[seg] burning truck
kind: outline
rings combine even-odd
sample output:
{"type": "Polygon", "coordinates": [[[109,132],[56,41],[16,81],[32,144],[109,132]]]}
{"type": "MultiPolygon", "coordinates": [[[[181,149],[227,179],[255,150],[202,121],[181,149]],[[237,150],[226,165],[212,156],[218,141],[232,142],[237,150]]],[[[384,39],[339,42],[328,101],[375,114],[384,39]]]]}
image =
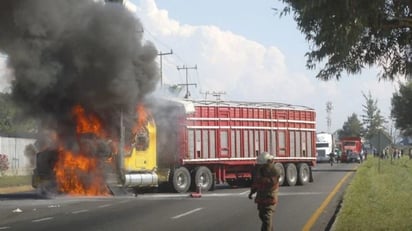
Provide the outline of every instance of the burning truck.
{"type": "Polygon", "coordinates": [[[159,67],[156,61],[159,53],[151,42],[143,40],[144,28],[136,16],[119,4],[109,2],[89,0],[80,1],[76,0],[1,0],[0,5],[0,53],[6,56],[9,73],[11,97],[24,113],[39,122],[37,128],[41,135],[37,147],[36,164],[33,176],[33,186],[44,192],[52,192],[76,195],[109,195],[119,188],[157,188],[165,184],[181,194],[197,187],[204,191],[212,190],[216,184],[228,183],[233,186],[250,185],[251,172],[258,154],[265,151],[275,156],[276,166],[281,173],[281,184],[289,185],[306,184],[312,180],[312,168],[316,163],[315,111],[308,107],[272,102],[253,102],[174,100],[155,100],[151,98],[160,80],[159,67]]]}
{"type": "Polygon", "coordinates": [[[120,118],[120,137],[109,136],[97,116],[87,115],[80,109],[73,110],[73,117],[77,125],[77,142],[74,141],[76,153],[70,152],[60,145],[54,150],[37,153],[37,165],[33,179],[33,186],[41,189],[53,187],[62,193],[86,195],[100,195],[115,193],[122,189],[137,191],[144,189],[158,189],[161,185],[180,193],[196,190],[206,191],[213,190],[216,184],[228,183],[233,186],[249,186],[251,182],[251,172],[255,164],[256,157],[262,152],[268,152],[275,156],[275,165],[281,173],[280,184],[292,186],[306,184],[312,180],[312,168],[316,163],[316,143],[315,113],[313,109],[301,106],[270,102],[207,101],[201,100],[163,100],[157,99],[136,107],[134,120],[126,125],[125,120],[120,118]]]}
{"type": "MultiPolygon", "coordinates": [[[[70,141],[63,135],[54,134],[47,138],[48,147],[36,154],[36,165],[33,173],[32,186],[38,189],[41,194],[56,193],[61,193],[73,195],[107,195],[121,193],[130,190],[136,192],[141,190],[157,188],[161,185],[167,185],[172,179],[171,174],[175,173],[173,170],[177,164],[176,160],[179,146],[177,141],[179,131],[180,121],[186,113],[185,106],[169,101],[159,104],[162,100],[156,102],[156,107],[152,104],[139,104],[136,108],[133,119],[129,120],[121,113],[119,119],[119,131],[112,133],[108,132],[105,125],[96,113],[87,113],[85,109],[79,106],[74,107],[72,111],[72,118],[76,126],[76,137],[70,141]],[[155,117],[149,111],[150,106],[152,111],[157,113],[155,117]],[[158,118],[156,124],[154,117],[158,118]],[[156,131],[159,127],[161,132],[156,131]]],[[[182,193],[179,183],[174,182],[176,186],[175,190],[182,193]]]]}
{"type": "MultiPolygon", "coordinates": [[[[153,118],[147,114],[142,105],[137,106],[135,120],[132,129],[129,129],[127,136],[121,131],[114,134],[120,134],[120,136],[108,133],[101,119],[97,114],[87,113],[85,109],[78,105],[72,109],[72,117],[76,127],[76,137],[70,141],[63,135],[54,134],[48,144],[54,143],[36,154],[36,166],[33,173],[32,184],[34,188],[38,188],[41,193],[47,193],[51,192],[75,195],[106,195],[111,194],[114,187],[152,186],[157,178],[155,174],[148,176],[147,171],[154,171],[155,155],[145,156],[146,153],[156,153],[156,133],[153,118]],[[148,178],[152,178],[148,184],[148,178]]],[[[123,117],[119,121],[123,127],[123,117]]]]}
{"type": "Polygon", "coordinates": [[[132,128],[137,106],[156,89],[160,78],[157,60],[158,51],[152,43],[143,39],[143,26],[136,16],[120,4],[109,2],[89,0],[44,0],[40,1],[24,0],[1,0],[0,5],[0,54],[6,58],[8,72],[0,77],[9,80],[11,98],[23,113],[37,122],[33,130],[41,134],[37,145],[36,166],[33,183],[37,188],[41,184],[43,189],[56,188],[61,192],[77,194],[96,195],[108,193],[103,172],[117,171],[113,165],[120,146],[120,120],[122,116],[125,127],[132,128]]]}

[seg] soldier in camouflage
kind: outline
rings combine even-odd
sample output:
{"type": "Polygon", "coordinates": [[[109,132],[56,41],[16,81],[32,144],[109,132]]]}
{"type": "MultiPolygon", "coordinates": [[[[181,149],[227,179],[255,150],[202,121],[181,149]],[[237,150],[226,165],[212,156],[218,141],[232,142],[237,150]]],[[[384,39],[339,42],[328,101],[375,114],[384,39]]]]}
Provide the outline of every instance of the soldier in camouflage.
{"type": "Polygon", "coordinates": [[[275,167],[273,163],[273,156],[266,152],[262,152],[257,159],[257,164],[254,169],[252,173],[252,184],[249,195],[249,199],[253,199],[252,195],[256,193],[255,202],[257,204],[257,208],[259,212],[259,217],[262,222],[261,229],[262,231],[266,231],[273,230],[273,225],[272,221],[278,199],[279,181],[280,173],[275,167]]]}

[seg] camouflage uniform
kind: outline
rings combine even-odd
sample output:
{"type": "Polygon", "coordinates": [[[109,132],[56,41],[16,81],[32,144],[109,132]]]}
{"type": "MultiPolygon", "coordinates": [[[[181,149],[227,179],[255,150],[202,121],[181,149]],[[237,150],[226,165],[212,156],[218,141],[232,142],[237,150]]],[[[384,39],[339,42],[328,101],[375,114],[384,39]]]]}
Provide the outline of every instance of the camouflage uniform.
{"type": "Polygon", "coordinates": [[[252,186],[250,191],[249,198],[252,199],[252,194],[256,193],[255,203],[257,204],[257,208],[259,212],[259,217],[262,222],[261,230],[266,231],[273,230],[272,218],[275,211],[276,205],[278,201],[279,181],[280,174],[273,164],[269,164],[257,165],[252,173],[252,186]]]}

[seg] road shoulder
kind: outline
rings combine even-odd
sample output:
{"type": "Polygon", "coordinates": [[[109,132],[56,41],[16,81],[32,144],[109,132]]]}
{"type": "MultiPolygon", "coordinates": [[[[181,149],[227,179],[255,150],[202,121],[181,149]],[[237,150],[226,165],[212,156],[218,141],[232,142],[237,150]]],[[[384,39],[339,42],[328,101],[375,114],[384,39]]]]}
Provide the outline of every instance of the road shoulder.
{"type": "Polygon", "coordinates": [[[13,193],[29,191],[33,190],[33,187],[30,185],[23,185],[19,186],[4,187],[0,187],[0,194],[4,194],[13,193]]]}

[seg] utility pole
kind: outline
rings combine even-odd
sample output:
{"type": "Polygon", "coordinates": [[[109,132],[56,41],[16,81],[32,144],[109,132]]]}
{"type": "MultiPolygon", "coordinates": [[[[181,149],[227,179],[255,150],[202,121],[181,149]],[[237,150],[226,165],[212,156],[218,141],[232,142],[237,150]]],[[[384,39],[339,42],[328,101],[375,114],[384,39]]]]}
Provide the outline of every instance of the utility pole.
{"type": "Polygon", "coordinates": [[[209,91],[203,92],[201,90],[200,94],[204,95],[204,100],[205,102],[207,100],[207,96],[211,93],[209,91]]]}
{"type": "Polygon", "coordinates": [[[193,83],[189,83],[188,80],[188,71],[189,69],[193,69],[197,70],[197,65],[196,65],[193,67],[186,67],[184,64],[183,67],[181,67],[177,66],[177,70],[179,70],[179,71],[183,69],[184,69],[186,73],[186,83],[184,84],[177,84],[181,86],[186,86],[186,94],[184,98],[186,98],[187,99],[190,95],[189,90],[189,86],[192,85],[197,86],[197,85],[193,83]]]}
{"type": "Polygon", "coordinates": [[[215,98],[216,96],[216,101],[221,101],[221,95],[223,95],[227,93],[222,91],[217,92],[213,91],[212,93],[211,91],[211,96],[212,94],[215,98]]]}
{"type": "Polygon", "coordinates": [[[123,0],[104,0],[107,2],[113,2],[123,4],[123,0]]]}
{"type": "Polygon", "coordinates": [[[203,96],[204,94],[204,98],[205,102],[207,100],[207,96],[210,95],[214,96],[215,98],[216,96],[216,101],[220,101],[221,99],[221,95],[227,94],[225,93],[227,92],[219,91],[220,92],[212,91],[208,91],[204,92],[200,92],[203,96]]]}
{"type": "Polygon", "coordinates": [[[331,101],[328,101],[326,104],[327,120],[327,128],[329,133],[332,131],[330,131],[331,129],[331,125],[332,121],[331,117],[331,113],[333,109],[333,105],[331,101]]]}
{"type": "Polygon", "coordinates": [[[161,53],[157,54],[160,56],[160,85],[162,88],[163,83],[162,70],[162,57],[165,55],[169,55],[173,54],[173,52],[171,49],[170,52],[166,53],[159,52],[161,53]]]}

